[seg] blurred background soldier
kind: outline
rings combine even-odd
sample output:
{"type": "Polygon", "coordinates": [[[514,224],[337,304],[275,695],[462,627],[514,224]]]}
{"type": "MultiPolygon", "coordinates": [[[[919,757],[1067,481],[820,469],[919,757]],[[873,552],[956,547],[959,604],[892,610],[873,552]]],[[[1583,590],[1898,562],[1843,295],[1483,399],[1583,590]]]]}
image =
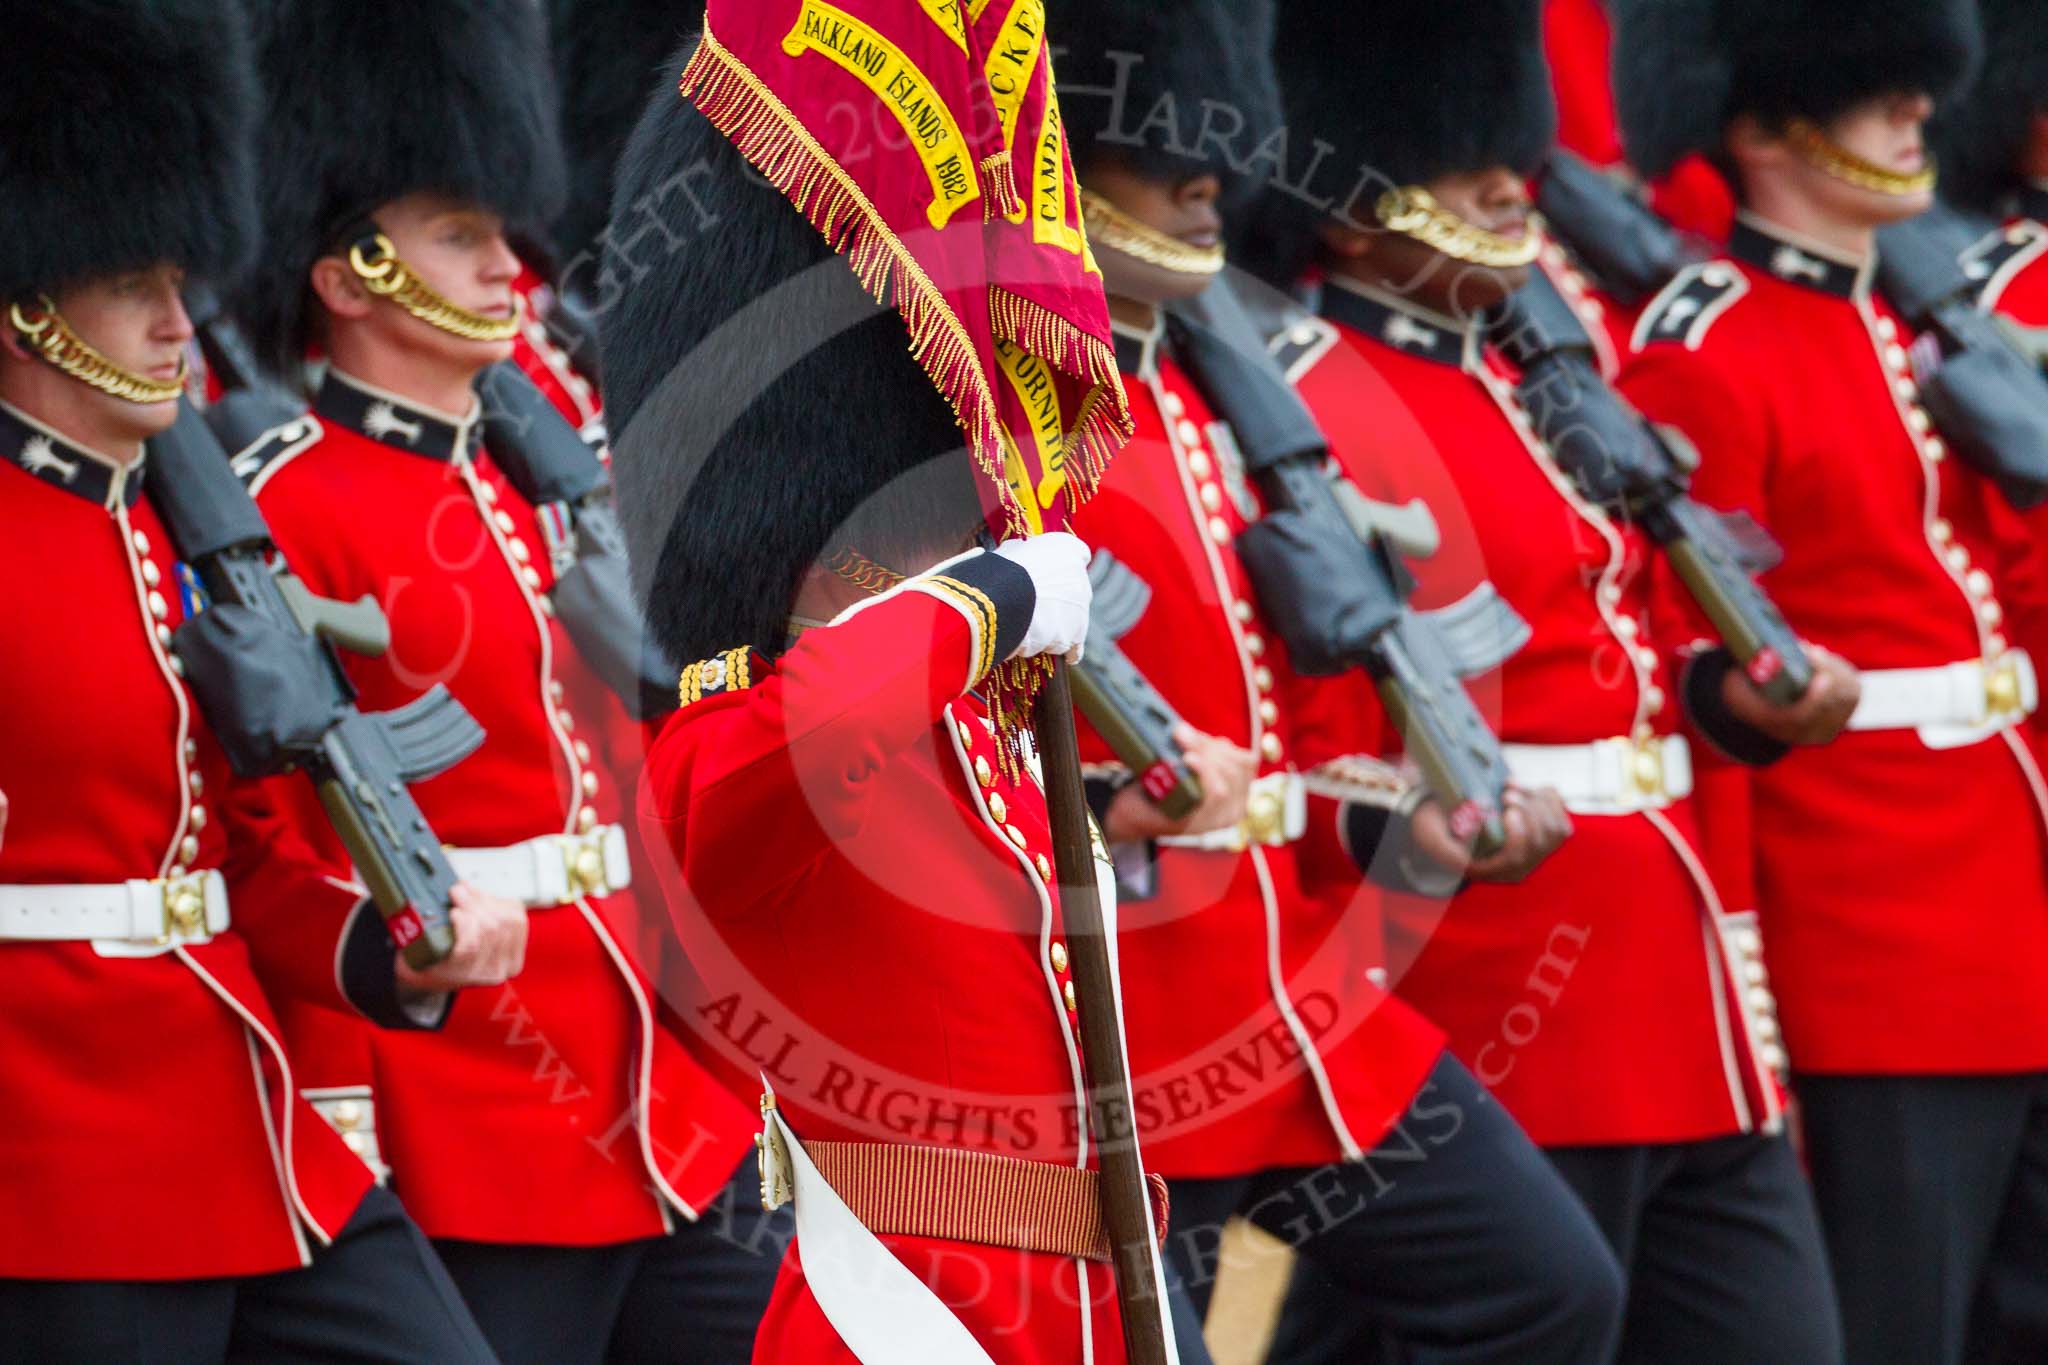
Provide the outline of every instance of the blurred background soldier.
{"type": "MultiPolygon", "coordinates": [[[[1149,587],[1149,600],[1118,646],[1186,724],[1178,743],[1203,792],[1200,805],[1178,820],[1096,739],[1103,826],[1139,899],[1126,896],[1120,917],[1133,1067],[1148,1164],[1168,1176],[1173,1194],[1169,1252],[1197,1323],[1212,1297],[1223,1222],[1239,1211],[1291,1244],[1341,1287],[1347,1320],[1369,1319],[1416,1359],[1582,1362],[1606,1351],[1620,1311],[1618,1271],[1589,1219],[1511,1119],[1444,1049],[1442,1033],[1384,991],[1378,897],[1338,846],[1339,805],[1355,804],[1390,822],[1406,782],[1374,752],[1315,767],[1302,717],[1380,708],[1361,669],[1325,679],[1296,679],[1236,540],[1262,513],[1235,435],[1179,352],[1181,333],[1163,305],[1223,288],[1225,215],[1244,201],[1239,171],[1278,113],[1270,56],[1274,6],[1209,0],[1166,8],[1129,0],[1073,0],[1048,7],[1093,253],[1101,266],[1138,433],[1109,469],[1101,494],[1077,517],[1077,530],[1149,587]],[[1350,872],[1326,900],[1311,883],[1310,849],[1320,843],[1350,872]]],[[[1519,876],[1554,847],[1566,828],[1560,810],[1547,831],[1518,824],[1517,849],[1500,864],[1519,876]]],[[[1426,806],[1445,858],[1464,862],[1437,807],[1426,806]]],[[[1180,1330],[1183,1361],[1204,1360],[1196,1332],[1180,1330]]]]}
{"type": "Polygon", "coordinates": [[[325,358],[311,413],[262,439],[237,462],[293,561],[318,590],[382,601],[394,636],[384,657],[348,661],[365,701],[396,706],[443,682],[489,732],[482,750],[418,792],[459,873],[527,909],[532,937],[525,969],[502,990],[461,996],[440,1033],[415,1039],[372,1035],[331,1014],[295,1017],[293,1034],[318,1051],[323,1085],[372,1087],[377,1141],[397,1191],[437,1245],[494,1346],[508,1361],[563,1362],[668,1358],[684,1338],[699,1359],[744,1360],[774,1272],[775,1246],[746,1247],[707,1212],[718,1199],[753,1199],[748,1111],[690,1057],[631,945],[640,928],[636,869],[624,820],[642,747],[640,732],[558,620],[555,591],[568,563],[560,505],[537,508],[483,441],[477,375],[511,354],[521,319],[508,225],[543,224],[559,200],[563,175],[539,12],[522,0],[399,7],[372,24],[337,0],[290,0],[265,10],[260,67],[270,95],[262,151],[270,256],[244,307],[259,348],[281,375],[298,378],[311,351],[325,358]]]}
{"type": "MultiPolygon", "coordinates": [[[[1330,429],[1340,461],[1372,493],[1425,499],[1446,524],[1446,546],[1418,567],[1421,603],[1447,606],[1489,577],[1529,626],[1530,641],[1474,689],[1499,696],[1507,765],[1531,801],[1563,801],[1573,832],[1552,857],[1513,885],[1467,884],[1446,906],[1399,895],[1389,900],[1389,954],[1397,992],[1449,1032],[1452,1047],[1547,1152],[1611,1242],[1629,1281],[1621,1360],[1822,1362],[1839,1356],[1827,1268],[1810,1196],[1782,1124],[1770,995],[1754,982],[1754,917],[1709,874],[1695,827],[1693,738],[1754,763],[1833,736],[1855,702],[1853,674],[1821,655],[1815,682],[1793,706],[1772,706],[1724,651],[1699,651],[1652,608],[1672,571],[1628,509],[1582,478],[1550,442],[1563,427],[1523,383],[1530,360],[1486,328],[1517,290],[1543,288],[1525,181],[1554,135],[1535,0],[1449,9],[1424,3],[1385,13],[1397,41],[1380,43],[1334,4],[1283,7],[1278,50],[1291,139],[1323,138],[1339,149],[1310,193],[1352,196],[1323,213],[1269,191],[1273,283],[1293,287],[1312,274],[1327,341],[1302,361],[1300,382],[1330,429]]],[[[1589,363],[1576,402],[1614,401],[1589,363]]],[[[1347,1304],[1325,1294],[1323,1322],[1343,1328],[1347,1304]]]]}
{"type": "Polygon", "coordinates": [[[2048,1315],[2043,1081],[2048,1072],[2048,797],[2029,722],[2038,700],[2028,641],[2041,619],[2039,570],[2020,521],[1989,479],[1957,459],[1924,405],[1908,327],[1874,285],[1876,230],[1927,210],[1936,184],[1922,129],[1938,97],[1959,87],[1980,54],[1976,8],[1950,0],[1854,4],[1690,0],[1620,7],[1620,105],[1630,157],[1652,177],[1688,153],[1703,153],[1732,181],[1742,205],[1727,258],[1684,271],[1638,321],[1639,351],[1623,387],[1648,416],[1675,429],[1699,452],[1695,488],[1709,505],[1752,512],[1783,547],[1784,562],[1762,578],[1796,630],[1860,666],[1864,691],[1850,731],[1826,753],[1796,753],[1751,778],[1755,880],[1819,1208],[1826,1228],[1852,1361],[1933,1365],[1965,1359],[1975,1305],[1977,1338],[1966,1358],[2038,1359],[2048,1315]],[[2009,1331],[2019,1333],[2019,1356],[1983,1356],[2009,1331]]]}

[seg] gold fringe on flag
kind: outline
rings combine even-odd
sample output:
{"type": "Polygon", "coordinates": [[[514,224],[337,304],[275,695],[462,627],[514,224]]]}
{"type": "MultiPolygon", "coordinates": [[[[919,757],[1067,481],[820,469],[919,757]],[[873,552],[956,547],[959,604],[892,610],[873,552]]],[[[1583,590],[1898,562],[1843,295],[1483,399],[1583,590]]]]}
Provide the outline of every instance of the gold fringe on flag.
{"type": "MultiPolygon", "coordinates": [[[[776,95],[707,29],[679,82],[679,89],[771,184],[775,185],[848,263],[865,290],[879,302],[895,304],[911,334],[909,350],[953,410],[979,468],[999,488],[1004,488],[1000,428],[997,406],[968,333],[933,281],[864,193],[776,95]]],[[[1002,495],[1010,534],[1022,534],[1028,522],[1007,492],[1002,495]]]]}
{"type": "Polygon", "coordinates": [[[992,221],[999,217],[1015,221],[1023,219],[1026,210],[1014,171],[1011,152],[1006,148],[983,159],[979,164],[981,186],[985,207],[984,221],[992,221]]]}

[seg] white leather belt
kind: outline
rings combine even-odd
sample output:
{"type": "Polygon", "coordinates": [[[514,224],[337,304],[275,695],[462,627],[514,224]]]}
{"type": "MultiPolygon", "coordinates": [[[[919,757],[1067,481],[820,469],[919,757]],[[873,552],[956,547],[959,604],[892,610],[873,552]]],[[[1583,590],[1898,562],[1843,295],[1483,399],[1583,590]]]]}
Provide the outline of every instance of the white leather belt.
{"type": "Polygon", "coordinates": [[[1640,741],[1622,737],[1575,745],[1503,744],[1502,752],[1514,782],[1527,789],[1554,788],[1569,811],[1582,814],[1627,814],[1650,810],[1660,810],[1689,795],[1693,788],[1693,770],[1689,747],[1683,736],[1673,735],[1640,741]]]}
{"type": "Polygon", "coordinates": [[[216,870],[177,877],[103,884],[0,885],[0,940],[43,941],[109,941],[156,946],[205,941],[229,927],[228,899],[224,881],[216,870]]]}
{"type": "Polygon", "coordinates": [[[1165,836],[1157,841],[1160,846],[1208,851],[1240,852],[1253,845],[1278,846],[1298,841],[1306,830],[1306,788],[1300,774],[1292,772],[1273,772],[1254,780],[1250,788],[1245,816],[1238,824],[1196,835],[1165,836]]]}
{"type": "Polygon", "coordinates": [[[604,825],[582,834],[545,835],[502,848],[476,849],[452,848],[446,851],[451,867],[460,879],[489,894],[534,908],[549,908],[567,904],[581,897],[600,897],[630,885],[631,877],[627,840],[620,825],[604,825]]]}
{"type": "Polygon", "coordinates": [[[1996,661],[1968,660],[1938,667],[1862,671],[1862,695],[1848,726],[1854,731],[1913,729],[1930,749],[1947,749],[1975,743],[2032,715],[2039,705],[2038,682],[2029,654],[2014,650],[1996,661]]]}

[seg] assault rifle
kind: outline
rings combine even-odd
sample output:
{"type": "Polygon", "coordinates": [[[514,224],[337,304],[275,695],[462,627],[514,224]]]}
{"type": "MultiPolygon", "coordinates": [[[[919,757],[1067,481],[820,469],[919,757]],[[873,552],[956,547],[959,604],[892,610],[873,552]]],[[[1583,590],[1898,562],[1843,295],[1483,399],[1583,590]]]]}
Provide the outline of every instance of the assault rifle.
{"type": "Polygon", "coordinates": [[[1076,704],[1117,757],[1131,771],[1148,798],[1170,819],[1182,819],[1198,805],[1204,794],[1173,734],[1182,721],[1168,702],[1122,651],[1117,641],[1137,623],[1151,600],[1151,587],[1106,550],[1096,550],[1088,569],[1094,592],[1083,662],[1071,671],[1076,704]]]}
{"type": "Polygon", "coordinates": [[[2028,509],[2048,499],[2048,379],[2026,339],[2008,323],[1983,311],[1976,302],[1985,282],[1970,276],[1963,258],[1979,234],[1955,211],[1940,208],[1878,231],[1878,283],[1881,291],[1915,328],[1934,339],[1934,351],[1919,367],[1920,400],[1942,435],[1963,459],[1992,479],[2015,508],[2028,509]]]}
{"type": "Polygon", "coordinates": [[[1489,329],[1496,345],[1523,373],[1516,389],[1537,434],[1586,499],[1639,524],[1661,545],[1689,591],[1755,685],[1774,703],[1789,704],[1805,694],[1814,672],[1800,642],[1753,574],[1777,562],[1778,548],[1753,520],[1712,511],[1693,500],[1688,492],[1691,461],[1682,460],[1662,434],[1616,394],[1603,379],[1583,323],[1545,274],[1537,272],[1501,306],[1489,329]]]}
{"type": "Polygon", "coordinates": [[[1630,306],[1655,294],[1683,268],[1706,254],[1613,178],[1567,150],[1558,147],[1551,152],[1536,190],[1536,204],[1552,234],[1585,266],[1596,282],[1619,302],[1630,306]]]}
{"type": "MultiPolygon", "coordinates": [[[[1432,793],[1480,858],[1497,851],[1505,841],[1503,796],[1510,777],[1497,740],[1477,711],[1463,682],[1503,658],[1467,658],[1433,620],[1408,606],[1414,583],[1391,536],[1368,525],[1357,525],[1331,484],[1326,441],[1231,286],[1221,281],[1168,315],[1176,347],[1219,415],[1227,421],[1268,510],[1236,542],[1266,616],[1281,634],[1296,672],[1314,677],[1364,667],[1432,793]]],[[[1474,637],[1519,643],[1520,618],[1497,595],[1478,607],[1489,620],[1474,637]]]]}
{"type": "Polygon", "coordinates": [[[440,685],[400,709],[371,715],[356,709],[354,692],[333,651],[336,646],[373,656],[389,648],[389,625],[372,597],[345,604],[317,597],[282,563],[260,511],[229,465],[229,457],[198,410],[182,398],[177,423],[148,442],[149,494],[181,559],[196,572],[212,603],[180,625],[172,643],[202,709],[239,775],[259,778],[296,767],[306,773],[408,963],[422,969],[444,959],[454,947],[449,895],[457,877],[406,785],[445,771],[480,746],[485,732],[454,697],[440,685]]]}
{"type": "Polygon", "coordinates": [[[483,408],[484,441],[489,454],[518,492],[535,506],[556,576],[553,598],[557,614],[580,652],[639,720],[675,709],[677,669],[652,640],[633,592],[610,474],[602,460],[519,367],[509,359],[485,370],[477,385],[483,408]]]}

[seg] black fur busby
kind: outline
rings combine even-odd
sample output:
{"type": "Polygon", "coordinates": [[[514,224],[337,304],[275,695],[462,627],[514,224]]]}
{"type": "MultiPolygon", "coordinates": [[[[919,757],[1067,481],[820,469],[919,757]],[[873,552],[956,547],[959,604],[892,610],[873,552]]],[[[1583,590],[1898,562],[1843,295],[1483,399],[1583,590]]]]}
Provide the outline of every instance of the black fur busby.
{"type": "Polygon", "coordinates": [[[704,5],[683,0],[547,0],[549,35],[560,99],[560,123],[568,167],[569,191],[565,207],[552,227],[557,258],[567,263],[592,248],[609,215],[613,174],[628,135],[651,95],[663,88],[673,91],[681,72],[666,63],[684,37],[701,26],[704,5]]]}
{"type": "Polygon", "coordinates": [[[1979,0],[1985,36],[1985,58],[1981,72],[1968,91],[1940,113],[1932,129],[1943,195],[1959,204],[1986,212],[1997,212],[2019,181],[2018,164],[2034,117],[2048,111],[2048,5],[2041,0],[1979,0]]]}
{"type": "Polygon", "coordinates": [[[1180,181],[1205,173],[1218,174],[1228,188],[1250,172],[1252,154],[1278,121],[1278,88],[1272,62],[1274,0],[1182,0],[1168,5],[1151,0],[1047,0],[1045,26],[1056,53],[1056,82],[1075,167],[1085,182],[1089,168],[1101,160],[1113,160],[1151,178],[1180,181]]]}
{"type": "Polygon", "coordinates": [[[1267,188],[1253,222],[1233,239],[1233,259],[1281,288],[1291,285],[1312,256],[1317,221],[1338,214],[1365,217],[1382,189],[1430,181],[1445,174],[1504,166],[1533,175],[1555,139],[1556,109],[1541,38],[1541,0],[1389,0],[1367,7],[1331,0],[1285,0],[1279,7],[1275,53],[1282,93],[1287,164],[1272,175],[1293,189],[1267,188]]]}
{"type": "MultiPolygon", "coordinates": [[[[836,546],[852,547],[881,563],[912,569],[965,542],[981,519],[972,461],[951,411],[910,352],[908,332],[896,311],[877,305],[815,230],[782,195],[750,172],[736,149],[672,87],[656,94],[629,141],[616,173],[614,226],[598,303],[614,475],[639,592],[655,639],[674,659],[691,660],[743,644],[779,654],[793,597],[805,572],[836,546]],[[660,231],[638,220],[658,212],[660,231]]],[[[680,72],[691,54],[688,47],[670,64],[680,72]]]]}
{"type": "Polygon", "coordinates": [[[0,229],[0,299],[10,300],[75,281],[169,261],[201,280],[224,281],[246,266],[257,239],[251,131],[258,116],[249,66],[249,40],[239,8],[211,0],[45,0],[11,7],[5,25],[11,76],[0,95],[0,204],[5,206],[6,226],[0,229]]]}
{"type": "Polygon", "coordinates": [[[288,373],[305,353],[309,267],[376,207],[415,192],[437,192],[490,207],[516,227],[550,221],[561,203],[564,174],[542,16],[532,0],[263,0],[254,6],[259,72],[269,107],[261,121],[260,166],[266,246],[263,272],[246,293],[241,309],[267,362],[288,373]]]}
{"type": "Polygon", "coordinates": [[[1617,0],[1614,17],[1617,110],[1630,162],[1646,177],[1660,177],[1686,156],[1697,152],[1718,160],[1727,123],[1742,112],[1773,121],[1798,116],[1823,124],[1864,100],[1895,91],[1924,91],[1940,98],[1952,93],[1969,77],[1982,51],[1975,0],[1617,0]]]}

